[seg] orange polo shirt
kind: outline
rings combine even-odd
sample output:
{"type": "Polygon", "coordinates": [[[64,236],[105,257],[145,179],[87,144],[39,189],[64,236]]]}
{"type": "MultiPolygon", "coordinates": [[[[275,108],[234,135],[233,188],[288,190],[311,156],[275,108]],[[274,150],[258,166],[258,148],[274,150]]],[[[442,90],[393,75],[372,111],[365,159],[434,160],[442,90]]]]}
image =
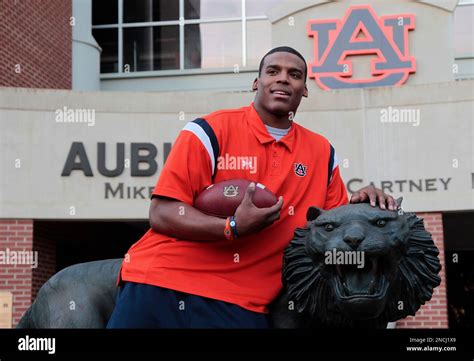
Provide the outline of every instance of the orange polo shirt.
{"type": "Polygon", "coordinates": [[[233,241],[226,240],[223,233],[222,240],[210,241],[191,241],[175,238],[150,230],[128,250],[128,262],[122,262],[121,280],[154,285],[232,303],[252,311],[264,313],[282,288],[281,279],[282,262],[284,249],[291,240],[295,228],[306,226],[306,211],[310,205],[328,209],[349,203],[346,190],[340,175],[334,150],[325,138],[294,123],[286,136],[277,142],[269,133],[252,104],[239,109],[218,111],[187,124],[180,133],[161,172],[153,194],[170,197],[191,205],[201,191],[211,184],[234,178],[243,178],[263,184],[278,196],[283,195],[284,201],[280,219],[269,227],[254,235],[245,236],[233,241]]]}

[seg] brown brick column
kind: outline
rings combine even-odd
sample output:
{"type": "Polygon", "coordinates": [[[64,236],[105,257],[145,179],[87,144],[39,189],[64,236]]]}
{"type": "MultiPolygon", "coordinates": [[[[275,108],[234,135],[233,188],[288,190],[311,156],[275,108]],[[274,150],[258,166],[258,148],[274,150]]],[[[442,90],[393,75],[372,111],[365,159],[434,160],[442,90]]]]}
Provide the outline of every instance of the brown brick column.
{"type": "MultiPolygon", "coordinates": [[[[12,264],[13,258],[5,260],[5,263],[0,264],[0,291],[9,291],[13,293],[13,327],[15,327],[21,317],[31,303],[32,279],[33,270],[31,264],[12,264]]],[[[33,220],[0,220],[0,251],[17,253],[23,251],[33,251],[33,220]]]]}
{"type": "Polygon", "coordinates": [[[441,278],[441,285],[435,289],[432,299],[420,308],[414,318],[411,316],[397,322],[397,328],[448,328],[448,319],[447,298],[445,265],[444,236],[442,218],[442,213],[417,213],[418,216],[424,219],[425,226],[426,230],[432,234],[434,241],[440,252],[439,256],[442,267],[440,274],[441,278]]]}

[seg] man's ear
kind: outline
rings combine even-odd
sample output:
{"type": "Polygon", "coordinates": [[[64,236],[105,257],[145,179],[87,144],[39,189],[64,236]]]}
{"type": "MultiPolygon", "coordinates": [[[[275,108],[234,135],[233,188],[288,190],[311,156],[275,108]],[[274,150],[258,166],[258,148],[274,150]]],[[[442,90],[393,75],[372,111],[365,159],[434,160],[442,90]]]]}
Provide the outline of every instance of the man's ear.
{"type": "Polygon", "coordinates": [[[255,78],[255,79],[252,85],[252,91],[257,91],[258,89],[258,78],[255,78]]]}
{"type": "Polygon", "coordinates": [[[323,210],[320,209],[316,207],[310,206],[307,211],[306,216],[307,221],[313,221],[323,213],[323,210]]]}
{"type": "Polygon", "coordinates": [[[303,97],[308,97],[308,90],[306,84],[305,85],[305,89],[303,95],[303,97]]]}

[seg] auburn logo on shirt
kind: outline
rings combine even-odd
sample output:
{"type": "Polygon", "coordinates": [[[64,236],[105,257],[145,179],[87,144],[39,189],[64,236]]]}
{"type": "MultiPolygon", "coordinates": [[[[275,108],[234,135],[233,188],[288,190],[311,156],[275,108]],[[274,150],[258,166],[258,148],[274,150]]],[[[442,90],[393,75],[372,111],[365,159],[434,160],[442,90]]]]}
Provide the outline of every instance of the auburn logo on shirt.
{"type": "Polygon", "coordinates": [[[295,163],[294,166],[294,171],[296,175],[302,177],[306,176],[307,172],[307,166],[306,166],[301,163],[295,163]]]}

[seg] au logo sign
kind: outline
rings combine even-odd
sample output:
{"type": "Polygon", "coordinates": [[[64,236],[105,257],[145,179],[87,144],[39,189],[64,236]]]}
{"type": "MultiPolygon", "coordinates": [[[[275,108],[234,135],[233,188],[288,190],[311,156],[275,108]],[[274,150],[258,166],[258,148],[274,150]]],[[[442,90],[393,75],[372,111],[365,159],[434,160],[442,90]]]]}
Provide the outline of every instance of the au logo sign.
{"type": "Polygon", "coordinates": [[[343,20],[309,20],[308,25],[308,35],[314,37],[314,62],[309,64],[309,76],[315,79],[319,86],[325,90],[334,89],[400,85],[404,83],[410,74],[416,71],[415,58],[409,55],[409,31],[415,28],[414,14],[399,14],[379,17],[369,5],[357,5],[349,8],[343,20]],[[367,79],[353,79],[352,63],[347,56],[370,55],[374,53],[377,57],[370,62],[372,77],[367,79]]]}

